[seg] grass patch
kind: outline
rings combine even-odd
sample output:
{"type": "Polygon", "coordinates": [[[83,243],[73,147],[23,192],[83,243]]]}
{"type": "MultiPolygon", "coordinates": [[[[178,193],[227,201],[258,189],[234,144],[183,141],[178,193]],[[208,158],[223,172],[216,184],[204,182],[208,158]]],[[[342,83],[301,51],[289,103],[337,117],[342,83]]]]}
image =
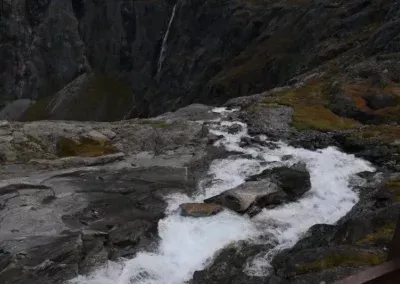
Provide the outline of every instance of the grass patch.
{"type": "Polygon", "coordinates": [[[357,108],[366,113],[382,118],[384,121],[389,122],[393,121],[400,122],[400,84],[396,84],[392,83],[384,87],[373,87],[368,84],[348,84],[344,86],[345,95],[353,100],[357,108]],[[395,103],[393,106],[384,107],[384,108],[376,110],[370,109],[367,104],[365,97],[368,94],[377,94],[379,93],[391,95],[394,98],[396,98],[395,103]]]}
{"type": "Polygon", "coordinates": [[[376,229],[374,233],[369,234],[362,239],[357,241],[357,244],[364,244],[373,245],[382,244],[386,244],[390,243],[393,237],[394,232],[396,224],[388,224],[384,226],[377,229],[376,229]]]}
{"type": "Polygon", "coordinates": [[[82,138],[78,141],[68,138],[62,138],[58,140],[56,147],[58,157],[68,157],[72,156],[91,157],[96,157],[105,155],[110,154],[116,153],[119,151],[108,141],[100,141],[87,138],[82,138]]]}
{"type": "Polygon", "coordinates": [[[393,193],[392,200],[394,202],[400,202],[400,180],[392,180],[394,181],[389,181],[387,184],[387,188],[393,193]]]}
{"type": "Polygon", "coordinates": [[[324,92],[324,84],[313,82],[306,86],[298,89],[286,90],[277,94],[273,97],[266,98],[263,102],[265,104],[278,104],[292,107],[295,111],[293,119],[294,119],[293,125],[299,130],[311,130],[328,131],[352,129],[360,125],[354,120],[341,117],[330,111],[326,106],[328,104],[328,100],[324,92]]]}
{"type": "Polygon", "coordinates": [[[296,265],[296,271],[300,273],[304,273],[315,272],[327,269],[332,269],[336,267],[352,267],[369,266],[373,266],[378,265],[386,261],[387,255],[384,253],[379,254],[365,253],[356,253],[352,254],[350,253],[348,254],[333,254],[326,256],[320,260],[315,262],[300,265],[296,265]]]}
{"type": "Polygon", "coordinates": [[[318,106],[310,107],[305,106],[301,107],[295,107],[294,126],[299,130],[313,130],[326,131],[343,130],[355,128],[358,124],[353,120],[340,117],[324,107],[318,106]]]}
{"type": "Polygon", "coordinates": [[[132,108],[133,102],[133,94],[129,86],[128,86],[117,78],[101,74],[96,74],[89,79],[87,84],[81,90],[79,96],[76,96],[75,100],[71,101],[69,105],[71,116],[76,117],[76,120],[88,120],[92,119],[103,121],[110,121],[121,120],[124,115],[132,108]]]}
{"type": "Polygon", "coordinates": [[[356,132],[352,134],[353,138],[356,139],[369,141],[376,142],[381,142],[390,144],[396,141],[396,140],[400,140],[400,125],[372,125],[361,128],[356,132]]]}
{"type": "Polygon", "coordinates": [[[49,106],[54,97],[46,97],[34,103],[23,113],[19,119],[19,120],[23,121],[44,120],[51,118],[51,114],[49,106]]]}
{"type": "MultiPolygon", "coordinates": [[[[76,96],[70,96],[63,100],[61,108],[63,119],[71,119],[81,121],[91,120],[104,121],[114,121],[121,120],[126,113],[132,108],[134,101],[132,92],[129,86],[117,78],[102,74],[92,74],[82,81],[79,86],[75,87],[73,92],[77,92],[76,96]]],[[[21,120],[25,121],[42,120],[51,119],[53,115],[51,112],[50,102],[56,97],[52,96],[43,99],[37,102],[28,108],[26,112],[22,115],[21,120]]]]}

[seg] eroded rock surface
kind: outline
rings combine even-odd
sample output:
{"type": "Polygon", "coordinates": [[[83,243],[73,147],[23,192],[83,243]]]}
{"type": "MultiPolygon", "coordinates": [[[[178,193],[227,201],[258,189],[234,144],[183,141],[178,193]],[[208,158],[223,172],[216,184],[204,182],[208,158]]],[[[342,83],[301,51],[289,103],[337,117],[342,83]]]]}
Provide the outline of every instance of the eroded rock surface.
{"type": "MultiPolygon", "coordinates": [[[[3,120],[0,125],[2,139],[10,138],[7,143],[2,143],[2,157],[0,191],[0,255],[2,263],[1,283],[62,283],[81,274],[86,274],[110,260],[116,260],[121,257],[132,257],[140,250],[152,250],[157,244],[158,221],[165,216],[166,202],[164,196],[174,193],[190,194],[195,191],[198,180],[204,175],[213,159],[229,155],[225,150],[210,145],[207,136],[207,125],[193,120],[201,118],[199,114],[190,121],[180,112],[171,116],[169,120],[164,119],[123,121],[118,123],[74,122],[56,122],[10,123],[3,120]],[[87,155],[106,146],[118,149],[119,153],[109,154],[101,151],[95,155],[87,155]],[[10,159],[9,152],[15,153],[14,159],[10,159]],[[35,151],[27,145],[35,145],[35,151]]],[[[201,113],[206,116],[215,116],[208,107],[201,113]]],[[[211,211],[215,213],[222,209],[218,204],[211,211]]]]}

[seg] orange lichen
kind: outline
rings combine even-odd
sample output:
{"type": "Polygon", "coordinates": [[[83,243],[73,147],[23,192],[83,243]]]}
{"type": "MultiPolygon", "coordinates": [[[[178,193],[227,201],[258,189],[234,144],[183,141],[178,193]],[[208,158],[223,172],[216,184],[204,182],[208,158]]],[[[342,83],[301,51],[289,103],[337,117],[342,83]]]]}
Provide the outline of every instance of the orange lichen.
{"type": "Polygon", "coordinates": [[[348,98],[352,99],[355,104],[357,108],[366,113],[380,117],[389,121],[400,121],[400,84],[390,84],[384,87],[385,88],[374,87],[368,84],[359,84],[348,84],[343,86],[345,94],[348,98]],[[368,107],[365,98],[368,94],[372,94],[375,93],[383,93],[391,95],[395,98],[398,98],[394,105],[382,108],[378,110],[374,110],[368,107]]]}

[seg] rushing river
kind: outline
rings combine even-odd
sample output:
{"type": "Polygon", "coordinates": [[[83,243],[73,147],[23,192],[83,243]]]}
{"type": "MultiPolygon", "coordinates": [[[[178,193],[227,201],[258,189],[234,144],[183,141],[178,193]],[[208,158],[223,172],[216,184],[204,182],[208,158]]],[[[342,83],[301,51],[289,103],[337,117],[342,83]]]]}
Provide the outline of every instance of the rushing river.
{"type": "MultiPolygon", "coordinates": [[[[310,227],[318,223],[333,224],[346,214],[358,202],[358,196],[349,186],[349,178],[358,172],[374,170],[369,163],[331,147],[317,151],[291,147],[281,142],[276,143],[274,149],[260,146],[250,147],[240,147],[241,138],[248,136],[247,126],[241,122],[221,121],[212,123],[213,132],[224,137],[216,144],[221,144],[229,150],[246,154],[213,161],[210,167],[208,176],[200,183],[198,193],[194,196],[178,194],[167,197],[168,202],[167,217],[159,222],[159,235],[161,240],[157,252],[140,252],[132,259],[125,259],[115,263],[110,263],[87,276],[74,279],[72,284],[181,284],[190,279],[195,271],[203,269],[212,259],[216,252],[232,243],[243,240],[257,240],[260,236],[267,235],[274,246],[266,255],[260,255],[247,264],[246,273],[254,275],[263,275],[268,269],[270,261],[279,250],[293,246],[310,227]],[[286,204],[269,210],[265,210],[251,219],[228,211],[206,218],[190,218],[180,216],[177,209],[182,202],[199,202],[245,182],[246,177],[257,174],[268,168],[285,165],[289,166],[298,162],[305,162],[311,176],[312,189],[296,202],[286,204]],[[235,134],[228,134],[227,126],[238,123],[242,125],[242,130],[235,134]],[[289,160],[282,161],[282,157],[291,155],[289,160]]],[[[226,110],[219,108],[214,110],[224,115],[226,110]]]]}

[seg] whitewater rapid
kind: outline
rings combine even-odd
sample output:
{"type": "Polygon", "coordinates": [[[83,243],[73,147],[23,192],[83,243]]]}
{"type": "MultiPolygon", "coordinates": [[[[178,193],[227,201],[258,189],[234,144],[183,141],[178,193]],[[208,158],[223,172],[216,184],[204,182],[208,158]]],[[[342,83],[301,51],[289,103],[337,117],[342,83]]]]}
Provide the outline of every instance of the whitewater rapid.
{"type": "MultiPolygon", "coordinates": [[[[69,282],[75,284],[181,284],[191,279],[194,272],[202,269],[211,262],[214,254],[228,245],[243,240],[260,242],[260,237],[268,235],[269,243],[275,247],[266,254],[260,254],[248,263],[244,271],[250,275],[266,275],[273,257],[279,250],[293,246],[310,227],[318,223],[333,224],[346,214],[358,202],[358,196],[349,186],[350,176],[363,171],[375,171],[368,162],[342,152],[332,147],[316,151],[291,147],[281,142],[275,143],[276,149],[261,146],[241,147],[240,142],[243,137],[250,137],[247,132],[247,125],[239,122],[222,121],[214,123],[211,130],[214,134],[224,136],[215,144],[224,146],[228,150],[246,154],[232,156],[226,159],[212,161],[207,177],[199,185],[199,189],[196,195],[175,194],[166,197],[168,202],[167,217],[159,222],[159,232],[160,242],[156,252],[140,252],[132,259],[122,259],[117,262],[111,262],[88,276],[81,276],[69,282]],[[305,162],[310,173],[312,188],[300,200],[263,211],[252,219],[227,211],[211,217],[203,218],[190,218],[180,216],[177,209],[182,202],[198,202],[244,183],[246,178],[259,173],[268,168],[285,165],[289,166],[298,162],[305,162]],[[227,128],[233,124],[240,124],[242,129],[239,133],[229,134],[227,128]],[[282,157],[289,155],[290,159],[282,161],[282,157]]],[[[225,109],[217,108],[215,112],[226,113],[225,109]]]]}

